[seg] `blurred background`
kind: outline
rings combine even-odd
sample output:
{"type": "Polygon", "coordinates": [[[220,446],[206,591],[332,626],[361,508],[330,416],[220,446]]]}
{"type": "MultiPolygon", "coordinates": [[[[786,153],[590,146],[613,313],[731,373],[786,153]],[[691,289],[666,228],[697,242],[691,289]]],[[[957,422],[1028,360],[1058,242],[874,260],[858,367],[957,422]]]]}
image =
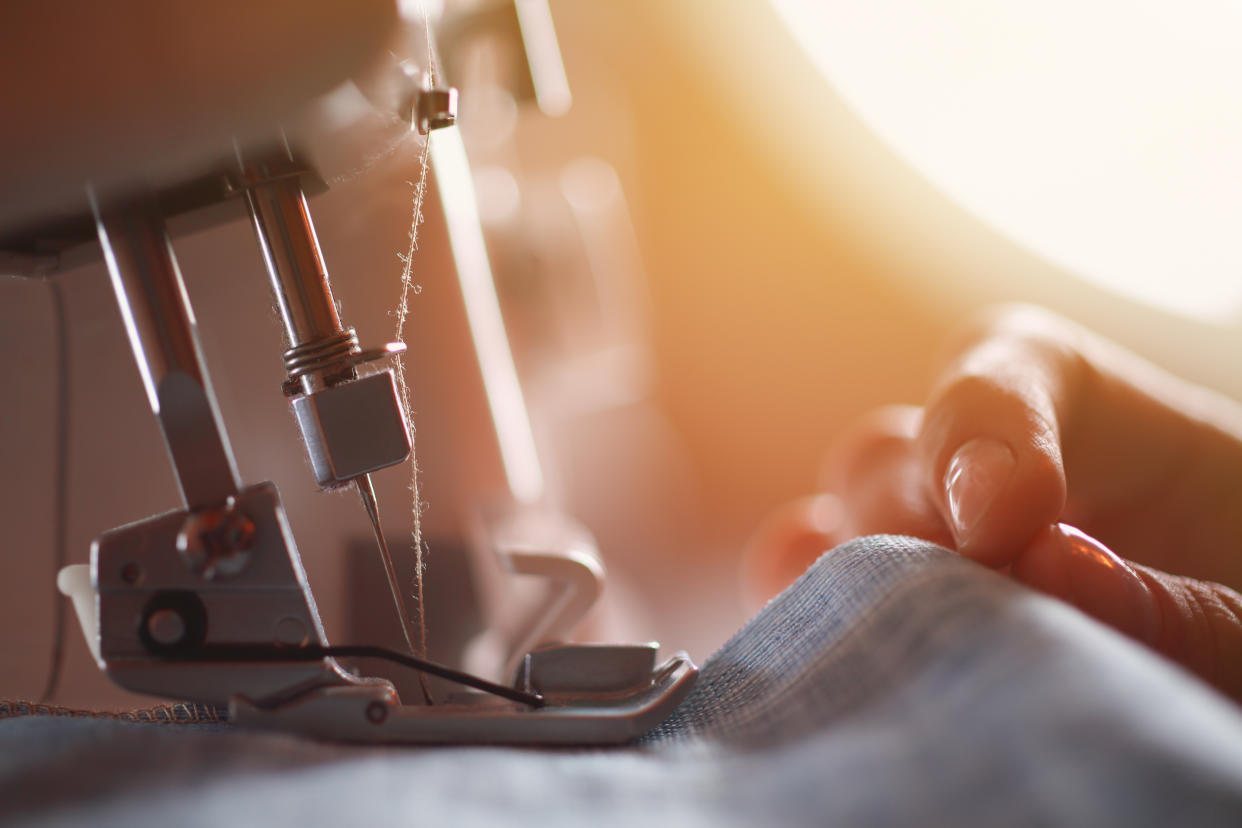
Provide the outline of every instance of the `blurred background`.
{"type": "MultiPolygon", "coordinates": [[[[1003,299],[1039,302],[1100,331],[1174,371],[1242,398],[1236,355],[1242,331],[1242,106],[1236,45],[1242,13],[1226,2],[996,4],[783,0],[587,3],[549,3],[572,99],[523,105],[503,84],[504,59],[484,43],[447,54],[496,285],[549,483],[561,505],[594,532],[613,577],[607,617],[595,619],[598,631],[656,639],[703,659],[746,619],[738,587],[738,557],[747,535],[770,508],[814,489],[820,456],[841,428],[874,405],[922,400],[942,341],[971,311],[1003,299]]],[[[365,517],[354,498],[316,492],[281,395],[280,336],[250,230],[241,220],[176,239],[219,400],[244,480],[278,482],[331,639],[349,640],[368,579],[352,561],[369,541],[365,517]]],[[[0,606],[0,697],[35,698],[42,689],[52,649],[56,336],[47,287],[34,281],[0,280],[0,350],[8,403],[0,413],[0,456],[5,475],[0,606]]],[[[70,562],[82,562],[99,532],[178,505],[171,475],[101,263],[63,272],[72,374],[67,537],[70,562]]],[[[390,338],[420,147],[412,140],[346,176],[311,204],[344,318],[369,342],[390,338]]],[[[436,413],[437,393],[454,379],[436,366],[436,287],[451,264],[433,191],[414,264],[410,366],[432,570],[456,548],[450,480],[455,423],[436,413]]],[[[72,623],[58,704],[101,706],[139,703],[99,677],[72,623]]],[[[408,473],[396,468],[379,475],[381,503],[395,543],[408,533],[408,473]]]]}

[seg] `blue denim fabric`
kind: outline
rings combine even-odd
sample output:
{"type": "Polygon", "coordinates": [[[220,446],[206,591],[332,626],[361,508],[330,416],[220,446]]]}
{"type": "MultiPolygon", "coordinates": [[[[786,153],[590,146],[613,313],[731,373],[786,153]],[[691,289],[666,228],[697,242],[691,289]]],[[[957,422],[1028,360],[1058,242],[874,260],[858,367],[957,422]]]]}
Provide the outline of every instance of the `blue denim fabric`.
{"type": "Polygon", "coordinates": [[[1235,706],[1182,672],[1060,604],[1038,597],[935,546],[905,538],[877,537],[854,542],[827,554],[708,661],[695,691],[670,719],[635,745],[613,750],[533,750],[486,748],[354,748],[216,726],[163,726],[98,720],[27,717],[0,721],[0,815],[7,825],[354,825],[826,825],[1242,825],[1242,717],[1235,706]]]}

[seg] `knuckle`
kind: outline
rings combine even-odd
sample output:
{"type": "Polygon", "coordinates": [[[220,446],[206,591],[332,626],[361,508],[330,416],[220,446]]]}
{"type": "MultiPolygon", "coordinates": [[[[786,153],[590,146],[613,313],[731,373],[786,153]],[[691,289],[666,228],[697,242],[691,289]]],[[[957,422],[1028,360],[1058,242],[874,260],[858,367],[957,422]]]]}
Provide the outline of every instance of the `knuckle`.
{"type": "Polygon", "coordinates": [[[1148,580],[1157,611],[1159,631],[1156,642],[1156,649],[1188,668],[1210,683],[1236,697],[1242,692],[1242,671],[1238,666],[1242,659],[1242,596],[1223,585],[1168,575],[1148,580]]]}

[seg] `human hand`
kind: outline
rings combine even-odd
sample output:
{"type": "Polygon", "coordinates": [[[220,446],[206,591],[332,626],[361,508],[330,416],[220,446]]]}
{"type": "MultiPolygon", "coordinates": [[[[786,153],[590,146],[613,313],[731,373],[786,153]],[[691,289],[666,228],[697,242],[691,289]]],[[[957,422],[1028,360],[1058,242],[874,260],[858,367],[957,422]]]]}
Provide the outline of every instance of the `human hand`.
{"type": "Polygon", "coordinates": [[[793,578],[821,552],[857,535],[903,533],[935,541],[1074,606],[1175,660],[1236,699],[1242,699],[1242,598],[1234,589],[1242,586],[1242,406],[1175,378],[1068,321],[1031,307],[1008,307],[992,313],[959,343],[924,407],[893,407],[874,412],[840,438],[826,461],[824,481],[828,494],[790,504],[771,518],[752,540],[747,578],[756,591],[770,594],[793,578]]]}

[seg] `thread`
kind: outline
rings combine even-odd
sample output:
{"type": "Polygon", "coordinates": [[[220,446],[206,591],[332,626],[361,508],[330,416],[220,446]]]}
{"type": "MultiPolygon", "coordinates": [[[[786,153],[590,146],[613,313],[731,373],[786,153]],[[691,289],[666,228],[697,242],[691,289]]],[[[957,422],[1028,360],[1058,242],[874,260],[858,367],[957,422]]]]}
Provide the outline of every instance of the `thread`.
{"type": "MultiPolygon", "coordinates": [[[[370,172],[376,165],[392,156],[413,134],[409,122],[392,112],[384,114],[390,127],[401,128],[394,137],[377,150],[365,153],[361,163],[347,171],[333,176],[325,182],[331,187],[353,181],[370,172]]],[[[430,86],[434,87],[438,76],[438,67],[434,51],[430,23],[424,3],[420,0],[419,5],[424,24],[425,39],[427,44],[428,81],[430,86]]],[[[424,145],[424,152],[421,160],[424,174],[427,162],[424,145]]],[[[399,55],[390,51],[395,60],[399,55]]],[[[420,173],[420,187],[422,179],[420,173]]]]}
{"type": "Polygon", "coordinates": [[[403,120],[394,113],[387,113],[388,126],[400,129],[395,136],[379,149],[365,154],[361,163],[347,171],[330,177],[326,182],[329,187],[335,187],[355,180],[370,172],[376,165],[390,157],[411,138],[413,132],[410,128],[409,122],[403,120]]]}
{"type": "MultiPolygon", "coordinates": [[[[419,658],[427,655],[426,615],[424,601],[425,548],[422,533],[421,518],[422,506],[418,465],[416,454],[416,429],[405,372],[404,353],[395,363],[395,375],[411,441],[410,457],[409,461],[412,522],[412,549],[414,562],[413,587],[419,658]]],[[[430,135],[424,139],[419,159],[419,174],[417,182],[413,184],[412,213],[407,249],[404,255],[398,254],[402,267],[396,317],[395,340],[405,345],[404,333],[409,311],[410,294],[418,295],[422,288],[413,282],[413,259],[418,247],[418,231],[423,219],[422,209],[429,163],[430,135]]],[[[437,70],[429,18],[420,1],[424,22],[429,80],[434,86],[437,70]]],[[[430,704],[432,700],[426,675],[420,673],[419,680],[424,697],[430,704]]]]}
{"type": "Polygon", "coordinates": [[[64,717],[86,719],[103,719],[150,724],[206,724],[224,723],[228,721],[227,710],[197,703],[178,703],[120,711],[106,711],[66,707],[41,703],[32,703],[20,700],[0,699],[0,720],[24,717],[64,717]]]}
{"type": "MultiPolygon", "coordinates": [[[[414,562],[413,589],[418,645],[417,656],[426,657],[427,646],[426,617],[424,602],[424,580],[425,560],[421,521],[422,509],[419,474],[416,452],[416,429],[405,372],[404,354],[395,363],[395,376],[410,435],[411,445],[409,462],[412,522],[412,550],[414,562]]],[[[423,218],[422,209],[427,174],[429,141],[425,141],[420,154],[420,170],[412,200],[412,215],[406,254],[397,254],[402,263],[396,318],[395,340],[404,344],[404,333],[409,311],[409,297],[421,290],[413,282],[413,257],[417,250],[418,230],[423,218]]],[[[426,676],[421,673],[419,679],[425,697],[430,701],[430,693],[426,676]]]]}

